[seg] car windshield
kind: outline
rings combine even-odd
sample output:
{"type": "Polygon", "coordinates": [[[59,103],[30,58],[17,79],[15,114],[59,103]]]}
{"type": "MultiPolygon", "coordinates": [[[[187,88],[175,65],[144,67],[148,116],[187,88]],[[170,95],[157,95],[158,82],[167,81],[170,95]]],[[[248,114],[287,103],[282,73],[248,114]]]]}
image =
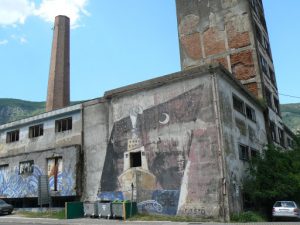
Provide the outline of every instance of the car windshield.
{"type": "Polygon", "coordinates": [[[287,201],[283,201],[281,202],[276,202],[274,206],[275,207],[282,207],[291,208],[295,208],[296,207],[294,203],[295,202],[287,201]]]}
{"type": "Polygon", "coordinates": [[[0,205],[7,204],[2,200],[0,199],[0,205]]]}

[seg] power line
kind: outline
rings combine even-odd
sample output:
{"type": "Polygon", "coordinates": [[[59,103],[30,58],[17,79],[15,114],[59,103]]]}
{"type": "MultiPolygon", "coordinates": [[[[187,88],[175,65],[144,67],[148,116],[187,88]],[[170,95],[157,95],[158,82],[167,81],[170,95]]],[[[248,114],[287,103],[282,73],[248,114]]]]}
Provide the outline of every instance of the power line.
{"type": "Polygon", "coordinates": [[[300,97],[298,96],[294,96],[280,93],[277,93],[280,95],[293,98],[299,98],[300,100],[300,97]]]}

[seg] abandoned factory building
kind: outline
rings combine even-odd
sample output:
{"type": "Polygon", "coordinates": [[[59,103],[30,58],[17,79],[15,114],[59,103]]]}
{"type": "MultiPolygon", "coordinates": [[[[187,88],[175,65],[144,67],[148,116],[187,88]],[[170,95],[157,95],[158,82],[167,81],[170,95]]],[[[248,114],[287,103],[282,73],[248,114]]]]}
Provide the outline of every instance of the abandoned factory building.
{"type": "Polygon", "coordinates": [[[176,0],[180,51],[182,71],[113,90],[107,91],[102,97],[70,106],[69,37],[69,19],[64,16],[57,16],[55,20],[49,77],[46,113],[0,125],[0,197],[20,207],[31,207],[37,204],[38,188],[38,179],[40,175],[48,175],[52,200],[57,206],[66,201],[79,200],[83,201],[108,200],[130,200],[133,187],[133,198],[138,204],[139,211],[160,214],[195,216],[228,220],[230,213],[243,211],[243,182],[250,159],[262,153],[264,145],[272,143],[283,148],[290,148],[292,139],[288,129],[284,125],[281,120],[275,74],[261,0],[188,0],[176,0]]]}

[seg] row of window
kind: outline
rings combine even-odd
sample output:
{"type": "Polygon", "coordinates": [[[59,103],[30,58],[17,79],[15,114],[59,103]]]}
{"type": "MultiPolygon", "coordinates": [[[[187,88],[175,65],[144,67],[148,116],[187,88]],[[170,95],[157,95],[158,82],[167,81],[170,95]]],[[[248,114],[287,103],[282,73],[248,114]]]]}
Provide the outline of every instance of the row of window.
{"type": "Polygon", "coordinates": [[[255,158],[259,155],[259,151],[246,145],[240,144],[239,145],[239,156],[240,160],[247,161],[251,160],[251,159],[255,158]]]}
{"type": "Polygon", "coordinates": [[[262,5],[261,0],[250,0],[250,4],[256,16],[259,20],[266,30],[267,30],[266,20],[265,19],[262,5]]]}
{"type": "MultiPolygon", "coordinates": [[[[62,132],[73,129],[72,128],[72,117],[67,117],[69,118],[66,118],[58,120],[55,121],[55,133],[62,132]]],[[[44,128],[43,124],[37,124],[39,125],[30,126],[29,128],[29,132],[28,136],[29,138],[33,138],[41,136],[43,136],[44,132],[44,128]]],[[[17,130],[10,131],[6,133],[6,143],[9,143],[19,141],[20,135],[20,131],[19,129],[15,129],[17,130]]]]}
{"type": "Polygon", "coordinates": [[[259,53],[259,57],[261,68],[263,72],[268,78],[274,86],[275,87],[276,87],[276,83],[275,74],[273,70],[268,64],[264,57],[260,54],[259,53]]]}
{"type": "Polygon", "coordinates": [[[246,115],[246,117],[254,122],[256,122],[256,117],[255,110],[251,107],[248,104],[244,103],[244,101],[237,97],[238,96],[233,95],[233,108],[244,115],[246,115]]]}
{"type": "Polygon", "coordinates": [[[258,41],[270,58],[272,61],[272,57],[270,44],[266,36],[265,36],[260,28],[256,22],[254,24],[254,29],[256,37],[258,41]]]}
{"type": "Polygon", "coordinates": [[[283,129],[276,127],[276,124],[272,121],[270,121],[269,125],[270,127],[271,137],[273,141],[279,144],[283,147],[293,147],[293,140],[291,138],[287,137],[286,137],[287,139],[285,143],[285,137],[283,129]]]}

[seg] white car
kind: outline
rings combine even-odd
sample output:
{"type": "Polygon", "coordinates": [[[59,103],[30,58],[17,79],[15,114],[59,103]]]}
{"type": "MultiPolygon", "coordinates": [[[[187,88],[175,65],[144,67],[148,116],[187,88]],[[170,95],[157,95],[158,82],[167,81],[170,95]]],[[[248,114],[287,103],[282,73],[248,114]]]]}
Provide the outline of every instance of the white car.
{"type": "Polygon", "coordinates": [[[277,201],[274,205],[272,210],[272,214],[273,220],[276,220],[276,218],[289,218],[300,219],[300,210],[297,205],[294,201],[277,201]]]}

